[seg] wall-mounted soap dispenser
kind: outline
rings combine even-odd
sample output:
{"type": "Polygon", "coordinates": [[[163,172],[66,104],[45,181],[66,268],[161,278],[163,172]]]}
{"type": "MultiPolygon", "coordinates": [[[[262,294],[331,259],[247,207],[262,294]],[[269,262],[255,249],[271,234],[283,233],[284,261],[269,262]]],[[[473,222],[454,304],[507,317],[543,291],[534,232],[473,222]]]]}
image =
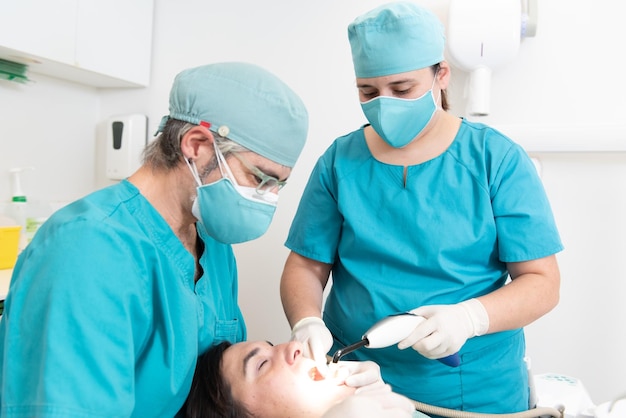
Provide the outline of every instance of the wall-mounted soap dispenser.
{"type": "Polygon", "coordinates": [[[139,114],[124,115],[114,116],[108,119],[106,125],[106,175],[109,179],[116,180],[121,180],[131,175],[141,164],[141,155],[147,143],[147,116],[139,114]]]}

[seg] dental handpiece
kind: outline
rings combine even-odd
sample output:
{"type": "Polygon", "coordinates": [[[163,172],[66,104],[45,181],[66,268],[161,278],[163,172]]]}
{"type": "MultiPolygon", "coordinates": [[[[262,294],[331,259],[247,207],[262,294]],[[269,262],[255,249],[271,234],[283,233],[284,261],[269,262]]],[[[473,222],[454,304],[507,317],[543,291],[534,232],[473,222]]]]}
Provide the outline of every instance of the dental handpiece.
{"type": "MultiPolygon", "coordinates": [[[[398,343],[408,337],[415,327],[426,319],[423,317],[409,312],[405,312],[388,316],[377,322],[363,335],[361,340],[336,351],[332,359],[332,363],[337,363],[341,357],[362,347],[373,348],[384,348],[398,343]]],[[[457,367],[460,363],[460,356],[456,353],[436,360],[451,367],[457,367]]]]}

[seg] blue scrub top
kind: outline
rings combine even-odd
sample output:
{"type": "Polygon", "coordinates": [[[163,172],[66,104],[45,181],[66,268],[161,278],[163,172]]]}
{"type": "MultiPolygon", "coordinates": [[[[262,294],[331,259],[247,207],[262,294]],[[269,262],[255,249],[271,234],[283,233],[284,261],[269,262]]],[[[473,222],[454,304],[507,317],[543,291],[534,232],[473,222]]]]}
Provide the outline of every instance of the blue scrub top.
{"type": "Polygon", "coordinates": [[[59,210],[45,223],[19,258],[15,267],[0,326],[0,400],[2,417],[173,417],[187,397],[194,372],[197,356],[215,341],[226,340],[237,342],[246,339],[246,329],[237,301],[238,286],[236,265],[231,246],[214,241],[198,228],[204,247],[200,262],[204,272],[198,282],[194,284],[194,259],[161,216],[130,182],[123,182],[96,192],[59,210]]]}
{"type": "MultiPolygon", "coordinates": [[[[508,274],[505,262],[520,262],[549,256],[563,249],[548,200],[534,165],[522,148],[498,132],[484,125],[463,120],[454,140],[447,150],[434,159],[408,167],[405,182],[402,167],[379,162],[369,152],[362,128],[337,139],[319,160],[311,175],[289,233],[286,246],[298,254],[332,265],[332,287],[324,307],[324,320],[336,339],[333,351],[360,340],[365,331],[378,320],[390,314],[410,310],[423,305],[456,303],[492,292],[506,284],[508,274]]],[[[412,349],[400,351],[395,346],[384,349],[359,349],[351,358],[376,361],[381,367],[383,378],[397,391],[415,400],[444,407],[478,412],[507,413],[528,409],[528,378],[524,362],[524,339],[522,329],[470,338],[461,350],[462,365],[455,369],[425,358],[412,349]]]]}

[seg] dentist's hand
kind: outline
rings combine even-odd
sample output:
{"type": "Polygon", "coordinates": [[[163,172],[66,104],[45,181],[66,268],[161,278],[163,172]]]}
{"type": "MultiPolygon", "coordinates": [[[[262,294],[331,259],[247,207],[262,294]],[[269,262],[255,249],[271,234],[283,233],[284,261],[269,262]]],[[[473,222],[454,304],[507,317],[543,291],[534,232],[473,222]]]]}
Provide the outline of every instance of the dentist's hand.
{"type": "Polygon", "coordinates": [[[350,396],[340,403],[336,405],[326,412],[322,418],[378,418],[382,417],[389,418],[411,418],[415,409],[413,403],[407,398],[391,391],[391,387],[380,380],[376,383],[362,388],[356,391],[354,395],[350,396]]]}
{"type": "Polygon", "coordinates": [[[305,347],[304,355],[314,360],[318,370],[321,375],[325,376],[328,372],[327,360],[326,356],[332,345],[333,341],[332,335],[321,318],[315,317],[306,317],[297,322],[292,329],[291,334],[291,341],[301,341],[305,347]]]}
{"type": "Polygon", "coordinates": [[[347,375],[345,379],[345,385],[357,388],[356,393],[366,391],[370,388],[376,388],[384,384],[380,371],[380,368],[378,364],[372,361],[339,361],[337,364],[338,373],[344,373],[347,375]]]}
{"type": "Polygon", "coordinates": [[[476,299],[471,299],[458,304],[448,305],[426,305],[411,311],[417,315],[423,316],[426,320],[419,324],[409,336],[398,344],[398,349],[404,349],[410,346],[424,356],[431,359],[437,359],[457,353],[467,340],[469,338],[485,334],[489,327],[489,317],[483,305],[476,299]]]}

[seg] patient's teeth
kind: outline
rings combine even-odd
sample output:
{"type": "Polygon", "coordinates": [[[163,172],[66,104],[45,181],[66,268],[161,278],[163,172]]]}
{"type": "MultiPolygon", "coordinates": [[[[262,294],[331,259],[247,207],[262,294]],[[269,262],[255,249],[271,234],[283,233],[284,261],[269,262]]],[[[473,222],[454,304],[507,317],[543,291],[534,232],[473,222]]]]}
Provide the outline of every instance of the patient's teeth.
{"type": "Polygon", "coordinates": [[[318,367],[314,367],[309,371],[309,375],[312,380],[316,381],[323,380],[324,378],[321,374],[317,368],[318,367]]]}

